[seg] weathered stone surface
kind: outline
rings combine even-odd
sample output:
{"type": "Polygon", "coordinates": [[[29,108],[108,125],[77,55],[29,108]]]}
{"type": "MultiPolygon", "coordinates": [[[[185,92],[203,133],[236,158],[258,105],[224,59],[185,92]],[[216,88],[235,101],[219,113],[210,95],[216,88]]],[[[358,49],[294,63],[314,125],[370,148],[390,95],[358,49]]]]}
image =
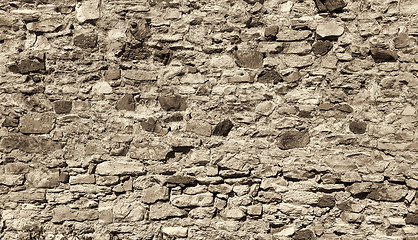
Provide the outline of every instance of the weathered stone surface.
{"type": "Polygon", "coordinates": [[[94,33],[83,33],[76,35],[73,40],[74,45],[85,49],[92,48],[96,47],[98,40],[98,35],[94,33]]]}
{"type": "Polygon", "coordinates": [[[40,153],[44,152],[45,153],[58,149],[62,149],[62,144],[58,142],[55,142],[51,140],[45,140],[36,138],[31,136],[14,134],[15,135],[10,135],[1,139],[1,150],[4,151],[9,152],[14,149],[19,149],[25,152],[30,153],[40,153]]]}
{"type": "Polygon", "coordinates": [[[370,182],[363,182],[359,183],[355,183],[348,187],[347,186],[347,191],[354,195],[366,193],[370,193],[373,189],[374,188],[372,183],[370,182]]]}
{"type": "Polygon", "coordinates": [[[147,209],[140,203],[134,199],[130,198],[125,198],[127,199],[120,199],[113,208],[113,216],[116,221],[129,222],[143,221],[146,217],[147,213],[147,209]]]}
{"type": "Polygon", "coordinates": [[[351,123],[350,121],[349,127],[350,131],[351,131],[356,134],[364,134],[366,132],[367,128],[367,123],[360,121],[352,121],[351,123]]]}
{"type": "Polygon", "coordinates": [[[162,230],[163,233],[169,236],[174,237],[187,237],[188,235],[188,228],[186,227],[163,227],[162,230]]]}
{"type": "Polygon", "coordinates": [[[54,103],[54,107],[55,113],[60,114],[67,114],[71,112],[72,108],[72,101],[69,101],[61,100],[59,101],[55,101],[54,103]]]}
{"type": "Polygon", "coordinates": [[[168,200],[169,198],[169,191],[167,187],[158,185],[155,185],[151,187],[143,190],[142,195],[143,193],[141,200],[142,202],[150,204],[154,203],[160,200],[168,200]]]}
{"type": "Polygon", "coordinates": [[[224,209],[222,213],[220,213],[226,217],[226,218],[230,219],[239,220],[245,217],[247,215],[239,208],[236,207],[232,208],[228,208],[224,209]]]}
{"type": "Polygon", "coordinates": [[[143,164],[138,162],[116,161],[107,161],[97,165],[96,169],[96,173],[100,175],[142,175],[146,172],[143,164]]]}
{"type": "Polygon", "coordinates": [[[0,174],[0,184],[2,184],[8,186],[13,186],[22,185],[24,181],[25,180],[24,175],[5,174],[0,174]]]}
{"type": "Polygon", "coordinates": [[[378,201],[398,201],[402,199],[408,192],[408,188],[407,187],[403,185],[389,184],[382,184],[368,194],[368,198],[378,201]]]}
{"type": "Polygon", "coordinates": [[[234,53],[234,56],[236,60],[236,64],[240,67],[244,68],[257,69],[263,67],[263,57],[262,53],[259,52],[254,50],[239,50],[234,53]]]}
{"type": "Polygon", "coordinates": [[[411,224],[418,225],[418,213],[408,213],[405,219],[405,223],[407,224],[411,224]]]}
{"type": "Polygon", "coordinates": [[[125,94],[116,104],[116,108],[117,110],[121,110],[134,111],[135,109],[135,102],[134,98],[132,94],[125,94]]]}
{"type": "Polygon", "coordinates": [[[53,172],[37,170],[33,170],[26,174],[26,181],[32,186],[38,188],[53,188],[59,186],[60,183],[59,178],[59,172],[57,171],[53,171],[53,172]]]}
{"type": "Polygon", "coordinates": [[[75,8],[76,12],[76,16],[77,20],[81,23],[83,23],[87,21],[93,21],[98,20],[101,16],[101,8],[102,0],[84,0],[77,3],[75,8]]]}
{"type": "Polygon", "coordinates": [[[288,131],[284,133],[280,136],[278,140],[278,147],[284,150],[287,150],[295,148],[301,148],[305,147],[309,144],[310,140],[310,137],[308,132],[303,132],[292,130],[293,131],[288,131]]]}
{"type": "Polygon", "coordinates": [[[212,134],[216,136],[227,136],[233,127],[234,126],[232,122],[228,119],[227,119],[218,123],[215,127],[212,134]]]}
{"type": "Polygon", "coordinates": [[[316,237],[312,230],[308,229],[303,229],[295,232],[295,234],[292,239],[295,240],[312,240],[316,239],[316,237]]]}
{"type": "Polygon", "coordinates": [[[20,121],[21,129],[19,130],[23,133],[28,134],[44,134],[48,133],[54,128],[54,124],[55,118],[53,115],[49,114],[42,114],[30,113],[25,115],[20,119],[20,121]]]}
{"type": "Polygon", "coordinates": [[[210,137],[212,133],[212,125],[209,124],[209,123],[202,121],[196,121],[190,120],[192,121],[187,122],[186,129],[186,131],[190,131],[203,136],[210,137]]]}
{"type": "Polygon", "coordinates": [[[321,38],[338,37],[342,35],[344,32],[344,27],[336,23],[331,21],[332,22],[328,22],[320,24],[317,26],[316,31],[317,36],[321,38]]]}
{"type": "Polygon", "coordinates": [[[346,5],[346,3],[342,0],[315,0],[315,2],[317,6],[319,11],[327,11],[332,12],[341,11],[346,5]]]}
{"type": "Polygon", "coordinates": [[[397,49],[409,47],[410,43],[412,40],[410,39],[408,34],[402,33],[395,38],[394,39],[394,45],[397,49]]]}
{"type": "Polygon", "coordinates": [[[46,201],[46,194],[45,190],[39,189],[32,189],[23,191],[15,192],[9,192],[7,196],[10,202],[30,203],[34,203],[39,202],[41,203],[46,201]]]}
{"type": "Polygon", "coordinates": [[[255,109],[256,112],[261,115],[268,116],[273,112],[275,108],[275,104],[271,101],[266,101],[257,105],[255,109]]]}
{"type": "Polygon", "coordinates": [[[216,211],[216,208],[214,207],[199,207],[192,209],[189,213],[189,215],[191,218],[198,219],[212,218],[214,215],[216,211]]]}
{"type": "Polygon", "coordinates": [[[77,221],[95,220],[99,218],[99,215],[97,210],[93,209],[83,210],[79,210],[71,209],[70,207],[66,206],[59,206],[54,209],[53,217],[51,221],[55,223],[72,220],[77,221]]]}
{"type": "Polygon", "coordinates": [[[181,184],[186,185],[192,185],[196,183],[196,178],[191,176],[181,175],[175,175],[168,177],[166,180],[167,183],[181,184]]]}
{"type": "Polygon", "coordinates": [[[283,78],[277,71],[273,70],[263,70],[257,77],[257,82],[267,83],[271,83],[276,84],[280,82],[283,82],[283,78]]]}
{"type": "Polygon", "coordinates": [[[307,39],[312,33],[311,31],[307,30],[295,31],[297,30],[290,30],[286,29],[288,30],[280,30],[276,36],[276,40],[278,41],[285,42],[299,41],[307,39]]]}
{"type": "Polygon", "coordinates": [[[121,71],[120,69],[116,69],[112,68],[113,69],[109,69],[104,72],[104,79],[107,81],[116,80],[120,78],[121,76],[121,71]]]}
{"type": "Polygon", "coordinates": [[[318,201],[318,206],[321,207],[329,207],[331,208],[335,206],[335,198],[333,196],[329,195],[324,195],[320,197],[318,201]]]}
{"type": "Polygon", "coordinates": [[[111,94],[113,92],[112,88],[109,83],[102,81],[100,81],[93,85],[92,90],[95,94],[99,95],[106,94],[111,94]]]}
{"type": "Polygon", "coordinates": [[[11,72],[17,73],[26,74],[33,72],[37,72],[46,70],[45,59],[45,55],[41,56],[30,56],[26,59],[23,59],[15,63],[9,65],[8,68],[11,72]]]}
{"type": "Polygon", "coordinates": [[[186,98],[179,95],[174,95],[176,96],[161,96],[158,98],[161,108],[166,111],[182,111],[186,110],[187,107],[186,98]]]}
{"type": "Polygon", "coordinates": [[[172,148],[166,144],[161,144],[139,143],[135,141],[131,144],[130,153],[130,157],[134,159],[145,160],[165,160],[167,156],[168,153],[172,151],[172,148]]]}
{"type": "Polygon", "coordinates": [[[189,195],[172,195],[170,201],[174,206],[181,207],[208,207],[213,205],[214,198],[212,193],[201,193],[203,194],[189,195]]]}
{"type": "Polygon", "coordinates": [[[275,39],[279,29],[278,30],[278,26],[268,26],[270,27],[266,27],[264,32],[264,36],[268,39],[274,40],[275,39]]]}
{"type": "Polygon", "coordinates": [[[325,55],[332,49],[333,45],[330,41],[326,40],[325,41],[319,40],[312,45],[312,50],[315,54],[320,55],[325,55]]]}
{"type": "Polygon", "coordinates": [[[81,175],[71,176],[69,180],[69,183],[72,184],[96,184],[95,175],[89,174],[83,174],[81,175]]]}
{"type": "Polygon", "coordinates": [[[5,117],[5,118],[2,124],[2,127],[18,127],[19,123],[19,118],[5,117]]]}
{"type": "Polygon", "coordinates": [[[158,202],[156,203],[151,205],[149,215],[150,219],[157,220],[161,220],[174,217],[181,217],[187,215],[186,211],[173,206],[170,203],[166,202],[158,202]]]}
{"type": "Polygon", "coordinates": [[[379,48],[371,48],[371,50],[370,51],[373,58],[376,63],[385,62],[392,62],[397,61],[398,57],[397,53],[396,53],[392,51],[379,48]]]}

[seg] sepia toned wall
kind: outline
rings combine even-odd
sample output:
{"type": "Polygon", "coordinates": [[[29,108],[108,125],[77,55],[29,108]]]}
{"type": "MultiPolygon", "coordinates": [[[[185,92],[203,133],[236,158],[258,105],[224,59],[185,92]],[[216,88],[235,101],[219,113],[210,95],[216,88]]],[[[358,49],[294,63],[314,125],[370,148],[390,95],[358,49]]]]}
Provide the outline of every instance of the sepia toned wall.
{"type": "Polygon", "coordinates": [[[18,0],[0,2],[0,240],[84,240],[239,239],[270,240],[275,239],[418,240],[418,122],[417,113],[418,79],[418,0],[134,0],[18,0]]]}

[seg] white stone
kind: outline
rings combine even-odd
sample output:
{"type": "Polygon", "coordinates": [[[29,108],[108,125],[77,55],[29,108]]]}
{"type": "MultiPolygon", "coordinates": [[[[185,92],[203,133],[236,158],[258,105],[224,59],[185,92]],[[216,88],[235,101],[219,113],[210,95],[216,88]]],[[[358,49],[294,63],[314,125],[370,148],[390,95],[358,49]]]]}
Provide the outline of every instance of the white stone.
{"type": "Polygon", "coordinates": [[[96,20],[100,18],[101,14],[100,12],[101,0],[84,0],[86,1],[79,2],[77,3],[76,8],[76,16],[77,20],[81,23],[91,20],[96,20]]]}
{"type": "Polygon", "coordinates": [[[276,236],[280,236],[287,237],[292,236],[295,232],[295,227],[293,226],[289,226],[291,227],[287,227],[280,231],[280,232],[273,234],[276,236]]]}
{"type": "Polygon", "coordinates": [[[92,91],[97,94],[108,94],[112,93],[112,87],[108,84],[110,83],[105,82],[101,81],[103,82],[98,82],[93,86],[92,91]]]}
{"type": "Polygon", "coordinates": [[[265,101],[257,105],[255,109],[257,113],[262,115],[267,116],[271,114],[274,111],[275,105],[273,102],[269,101],[265,101]]]}
{"type": "Polygon", "coordinates": [[[344,27],[343,27],[339,25],[335,22],[327,22],[318,25],[316,31],[317,35],[321,37],[321,38],[328,37],[336,37],[341,36],[344,32],[344,27]]]}
{"type": "Polygon", "coordinates": [[[109,161],[98,164],[96,169],[96,173],[100,175],[125,175],[130,174],[141,175],[145,173],[145,169],[143,164],[135,162],[119,161],[109,161]]]}
{"type": "Polygon", "coordinates": [[[402,113],[402,115],[407,116],[411,116],[415,115],[416,111],[414,107],[412,106],[409,106],[405,107],[405,108],[402,113]]]}
{"type": "Polygon", "coordinates": [[[283,13],[290,13],[291,10],[293,6],[293,2],[289,1],[288,2],[281,4],[280,11],[283,13]]]}
{"type": "Polygon", "coordinates": [[[403,226],[406,225],[405,220],[404,218],[389,217],[388,220],[391,225],[399,226],[403,226]]]}
{"type": "Polygon", "coordinates": [[[162,230],[163,233],[170,236],[177,237],[187,237],[188,233],[188,228],[184,227],[163,227],[162,230]]]}

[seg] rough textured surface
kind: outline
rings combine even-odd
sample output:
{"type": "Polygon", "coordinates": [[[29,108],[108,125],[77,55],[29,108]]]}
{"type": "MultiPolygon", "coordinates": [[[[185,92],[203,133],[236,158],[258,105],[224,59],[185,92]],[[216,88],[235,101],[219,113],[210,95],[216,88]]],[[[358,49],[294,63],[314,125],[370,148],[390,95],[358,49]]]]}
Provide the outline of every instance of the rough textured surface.
{"type": "Polygon", "coordinates": [[[1,1],[0,7],[0,240],[161,240],[165,239],[296,240],[308,239],[357,240],[418,240],[418,121],[417,117],[418,71],[418,5],[416,0],[151,0],[25,0],[21,1],[1,1]]]}

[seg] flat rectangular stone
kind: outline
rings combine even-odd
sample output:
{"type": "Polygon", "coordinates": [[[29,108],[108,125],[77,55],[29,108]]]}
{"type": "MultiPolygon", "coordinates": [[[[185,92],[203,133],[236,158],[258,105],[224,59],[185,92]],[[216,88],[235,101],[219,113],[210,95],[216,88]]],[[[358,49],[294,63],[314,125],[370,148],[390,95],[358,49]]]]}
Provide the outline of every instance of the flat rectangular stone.
{"type": "Polygon", "coordinates": [[[97,165],[96,169],[96,173],[100,175],[144,175],[146,171],[144,165],[141,163],[136,162],[118,161],[107,161],[97,165]]]}
{"type": "Polygon", "coordinates": [[[124,78],[136,81],[156,81],[157,79],[157,75],[155,71],[137,70],[125,70],[124,72],[123,70],[123,75],[122,75],[124,78]]]}
{"type": "Polygon", "coordinates": [[[7,195],[9,199],[10,202],[31,203],[38,202],[45,202],[46,200],[46,191],[44,190],[36,190],[32,189],[32,190],[21,191],[17,192],[9,192],[7,195]]]}
{"type": "Polygon", "coordinates": [[[0,184],[2,184],[8,186],[13,186],[22,185],[24,181],[24,175],[5,174],[4,174],[0,174],[0,184]]]}
{"type": "Polygon", "coordinates": [[[94,184],[95,182],[95,176],[90,174],[80,174],[82,175],[71,176],[69,182],[71,184],[94,184]]]}
{"type": "Polygon", "coordinates": [[[188,195],[173,195],[171,198],[171,202],[174,206],[181,207],[198,207],[196,206],[205,207],[212,206],[214,198],[212,193],[202,193],[204,194],[188,195]]]}

